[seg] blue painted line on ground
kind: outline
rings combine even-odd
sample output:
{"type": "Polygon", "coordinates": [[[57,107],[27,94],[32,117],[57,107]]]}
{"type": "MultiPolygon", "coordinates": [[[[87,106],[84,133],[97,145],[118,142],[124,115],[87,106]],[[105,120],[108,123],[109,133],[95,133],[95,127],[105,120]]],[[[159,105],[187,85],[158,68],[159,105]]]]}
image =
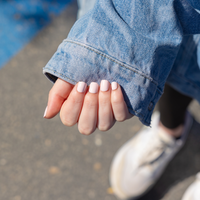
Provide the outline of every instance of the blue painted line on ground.
{"type": "Polygon", "coordinates": [[[9,59],[10,59],[20,50],[45,26],[50,23],[52,17],[59,14],[72,0],[12,0],[0,0],[0,68],[4,66],[9,59]]]}

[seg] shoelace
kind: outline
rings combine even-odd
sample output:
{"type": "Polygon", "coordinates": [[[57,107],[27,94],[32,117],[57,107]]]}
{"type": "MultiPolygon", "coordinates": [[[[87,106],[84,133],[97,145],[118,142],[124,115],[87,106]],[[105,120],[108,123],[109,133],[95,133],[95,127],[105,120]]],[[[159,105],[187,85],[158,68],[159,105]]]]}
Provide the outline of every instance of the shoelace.
{"type": "Polygon", "coordinates": [[[164,155],[166,150],[170,145],[165,142],[159,138],[157,134],[153,134],[154,136],[155,137],[150,137],[149,142],[150,143],[148,147],[144,149],[142,153],[143,155],[140,161],[139,162],[139,166],[143,166],[147,165],[152,164],[157,161],[164,155]],[[145,157],[145,161],[144,159],[145,157]]]}

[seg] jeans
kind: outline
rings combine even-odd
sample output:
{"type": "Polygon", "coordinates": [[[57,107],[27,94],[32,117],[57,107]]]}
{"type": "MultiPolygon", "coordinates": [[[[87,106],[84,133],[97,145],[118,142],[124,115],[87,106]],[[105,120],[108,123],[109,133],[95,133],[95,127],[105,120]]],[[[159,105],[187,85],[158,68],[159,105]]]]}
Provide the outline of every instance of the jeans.
{"type": "Polygon", "coordinates": [[[137,116],[143,124],[150,125],[152,112],[156,104],[163,92],[166,81],[173,87],[179,91],[196,99],[200,102],[200,70],[199,68],[200,60],[200,25],[199,0],[97,0],[94,6],[75,23],[66,39],[61,43],[56,52],[44,68],[43,72],[51,81],[55,82],[58,77],[75,85],[79,81],[85,81],[88,85],[93,81],[100,83],[103,78],[111,82],[116,81],[122,86],[125,101],[128,107],[129,112],[137,116]]]}

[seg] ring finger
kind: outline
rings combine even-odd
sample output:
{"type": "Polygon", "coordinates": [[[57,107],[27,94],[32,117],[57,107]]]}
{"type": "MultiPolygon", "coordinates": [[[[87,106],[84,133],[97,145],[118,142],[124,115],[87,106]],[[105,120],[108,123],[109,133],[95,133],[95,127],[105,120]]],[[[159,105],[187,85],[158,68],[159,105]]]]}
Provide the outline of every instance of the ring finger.
{"type": "Polygon", "coordinates": [[[113,115],[111,103],[111,96],[110,83],[106,80],[102,80],[101,82],[99,96],[99,108],[98,117],[98,126],[99,130],[103,131],[107,131],[108,130],[114,125],[115,121],[113,115]]]}

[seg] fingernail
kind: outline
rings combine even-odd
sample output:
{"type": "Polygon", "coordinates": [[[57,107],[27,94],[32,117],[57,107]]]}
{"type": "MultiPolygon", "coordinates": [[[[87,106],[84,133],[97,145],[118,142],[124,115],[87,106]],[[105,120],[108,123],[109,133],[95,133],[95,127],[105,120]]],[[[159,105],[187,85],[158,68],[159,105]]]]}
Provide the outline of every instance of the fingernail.
{"type": "Polygon", "coordinates": [[[103,91],[107,91],[109,88],[109,82],[107,80],[103,80],[101,81],[100,90],[103,91]]]}
{"type": "Polygon", "coordinates": [[[87,84],[84,82],[79,82],[77,87],[77,91],[81,93],[83,93],[85,91],[87,84]]]}
{"type": "Polygon", "coordinates": [[[43,118],[47,117],[46,116],[47,111],[47,107],[46,107],[43,118]]]}
{"type": "Polygon", "coordinates": [[[118,86],[117,82],[112,82],[111,84],[112,90],[116,90],[118,86]]]}
{"type": "Polygon", "coordinates": [[[91,82],[89,89],[89,92],[92,93],[97,93],[98,91],[98,84],[95,82],[91,82]]]}

